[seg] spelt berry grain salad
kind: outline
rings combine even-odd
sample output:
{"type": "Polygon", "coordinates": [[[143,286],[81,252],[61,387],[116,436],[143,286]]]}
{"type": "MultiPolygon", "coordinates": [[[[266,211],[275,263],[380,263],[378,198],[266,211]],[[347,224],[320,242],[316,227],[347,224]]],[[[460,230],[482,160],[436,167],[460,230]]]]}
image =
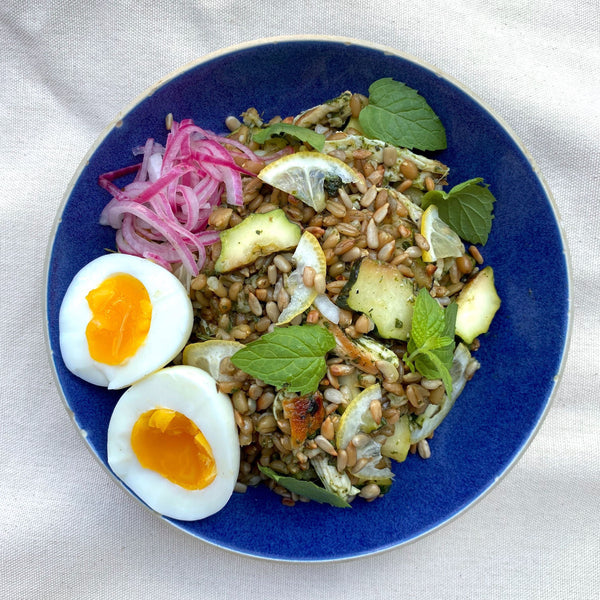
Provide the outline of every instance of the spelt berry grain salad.
{"type": "Polygon", "coordinates": [[[168,115],[166,144],[150,139],[134,150],[142,162],[100,176],[100,184],[112,195],[100,221],[115,228],[117,251],[151,260],[176,274],[187,290],[195,313],[191,338],[175,362],[203,369],[215,380],[218,390],[229,398],[237,428],[241,453],[236,492],[261,484],[280,494],[285,505],[314,501],[347,508],[356,497],[369,502],[383,497],[395,480],[391,463],[428,458],[435,449],[434,433],[480,365],[474,356],[500,305],[491,266],[485,266],[481,251],[492,227],[494,197],[482,178],[454,183],[450,167],[425,154],[446,147],[445,128],[423,97],[405,84],[389,78],[376,80],[365,94],[348,91],[295,115],[265,115],[258,106],[224,119],[228,134],[216,135],[188,119],[178,122],[168,115]],[[133,173],[133,181],[119,188],[116,181],[133,173]]]}

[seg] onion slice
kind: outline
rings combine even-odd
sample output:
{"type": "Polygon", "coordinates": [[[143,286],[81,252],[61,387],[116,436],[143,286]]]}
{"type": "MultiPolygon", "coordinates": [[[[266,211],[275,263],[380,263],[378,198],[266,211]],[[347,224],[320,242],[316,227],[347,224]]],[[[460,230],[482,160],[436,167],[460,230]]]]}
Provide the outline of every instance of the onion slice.
{"type": "Polygon", "coordinates": [[[219,232],[207,230],[210,213],[223,199],[233,206],[243,206],[242,176],[256,176],[238,164],[248,160],[266,162],[241,143],[200,128],[190,118],[173,124],[164,147],[150,138],[143,145],[133,149],[133,155],[142,156],[142,162],[102,174],[98,181],[100,186],[111,194],[112,198],[101,212],[100,223],[117,229],[116,242],[119,251],[147,258],[170,270],[177,269],[179,264],[191,275],[196,276],[206,260],[206,247],[219,241],[219,232]],[[135,174],[133,181],[121,188],[114,183],[117,179],[135,174]]]}

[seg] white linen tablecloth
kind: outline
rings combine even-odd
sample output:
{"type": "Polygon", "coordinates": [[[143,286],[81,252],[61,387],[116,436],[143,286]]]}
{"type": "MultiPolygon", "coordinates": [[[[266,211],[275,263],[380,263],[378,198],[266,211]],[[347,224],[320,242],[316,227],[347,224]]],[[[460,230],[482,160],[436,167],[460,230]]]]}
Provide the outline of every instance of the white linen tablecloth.
{"type": "MultiPolygon", "coordinates": [[[[4,115],[0,123],[0,221],[2,381],[0,387],[0,599],[275,598],[479,598],[598,599],[600,583],[600,308],[597,302],[600,285],[600,151],[600,12],[598,0],[477,0],[347,1],[145,1],[5,0],[0,8],[0,97],[4,115]],[[386,45],[421,58],[462,82],[509,123],[533,156],[554,195],[572,256],[573,336],[561,384],[541,430],[521,460],[485,498],[448,526],[410,545],[377,555],[340,563],[294,564],[263,561],[226,552],[191,538],[155,518],[117,487],[87,450],[64,409],[51,372],[43,332],[43,286],[45,254],[54,217],[68,183],[84,154],[118,111],[156,81],[187,62],[224,47],[258,38],[294,34],[342,35],[386,45]]],[[[523,257],[535,269],[535,253],[523,257]]]]}

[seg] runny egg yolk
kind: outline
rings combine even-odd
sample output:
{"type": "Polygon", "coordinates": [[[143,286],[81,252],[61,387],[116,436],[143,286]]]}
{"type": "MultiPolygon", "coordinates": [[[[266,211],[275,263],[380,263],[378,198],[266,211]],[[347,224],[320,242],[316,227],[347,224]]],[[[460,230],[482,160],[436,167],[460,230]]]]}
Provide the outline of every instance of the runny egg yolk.
{"type": "Polygon", "coordinates": [[[132,430],[131,439],[132,448],[142,466],[158,473],[173,483],[189,490],[198,490],[206,487],[216,478],[216,465],[211,447],[198,427],[182,413],[168,409],[160,408],[145,412],[137,420],[132,430]]]}
{"type": "Polygon", "coordinates": [[[86,334],[90,356],[98,362],[109,365],[119,365],[134,355],[143,343],[149,331],[152,314],[152,306],[149,295],[144,285],[136,278],[126,273],[118,273],[107,278],[96,288],[90,291],[86,297],[93,315],[86,329],[86,334]]]}

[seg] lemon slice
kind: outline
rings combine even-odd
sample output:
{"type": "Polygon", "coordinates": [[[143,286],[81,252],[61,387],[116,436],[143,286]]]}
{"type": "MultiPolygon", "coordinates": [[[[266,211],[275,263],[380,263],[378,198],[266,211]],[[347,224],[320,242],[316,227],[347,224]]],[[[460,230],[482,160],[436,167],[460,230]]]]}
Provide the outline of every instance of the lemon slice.
{"type": "Polygon", "coordinates": [[[209,373],[216,381],[233,381],[232,377],[220,372],[220,364],[223,359],[231,356],[245,346],[237,341],[221,340],[207,340],[207,341],[189,344],[184,348],[182,360],[183,364],[199,368],[209,373]]]}
{"type": "MultiPolygon", "coordinates": [[[[379,383],[365,389],[352,400],[345,410],[340,419],[338,429],[336,433],[336,445],[338,449],[346,448],[355,435],[361,432],[370,433],[379,426],[371,416],[370,405],[373,400],[381,400],[381,389],[379,383]]],[[[369,461],[360,471],[353,473],[359,482],[373,481],[383,484],[390,484],[394,476],[391,470],[387,467],[380,468],[376,466],[382,458],[381,445],[370,439],[356,450],[357,460],[368,457],[369,461]]]]}
{"type": "Polygon", "coordinates": [[[425,262],[435,262],[438,258],[457,257],[462,256],[465,251],[464,245],[458,235],[440,218],[437,206],[431,204],[425,211],[422,216],[421,223],[421,235],[423,235],[429,244],[429,250],[422,253],[422,257],[425,262]]]}
{"type": "Polygon", "coordinates": [[[259,179],[270,185],[296,197],[319,213],[325,209],[326,199],[324,186],[326,181],[333,183],[339,187],[345,183],[355,182],[359,180],[359,176],[352,168],[342,161],[331,156],[317,152],[299,152],[283,157],[274,161],[262,169],[258,175],[259,179]]]}
{"type": "Polygon", "coordinates": [[[378,427],[370,412],[370,405],[373,400],[381,400],[381,389],[379,384],[375,384],[365,389],[352,400],[348,405],[341,416],[336,434],[336,445],[338,449],[344,449],[350,442],[354,436],[360,432],[369,433],[378,427]]]}
{"type": "Polygon", "coordinates": [[[290,301],[286,308],[282,311],[278,319],[278,324],[285,324],[309,308],[317,296],[317,292],[314,287],[309,287],[304,284],[303,277],[304,268],[308,266],[314,268],[315,274],[326,275],[326,261],[324,253],[316,237],[308,231],[304,231],[292,257],[296,267],[287,278],[285,288],[290,297],[290,301]]]}

